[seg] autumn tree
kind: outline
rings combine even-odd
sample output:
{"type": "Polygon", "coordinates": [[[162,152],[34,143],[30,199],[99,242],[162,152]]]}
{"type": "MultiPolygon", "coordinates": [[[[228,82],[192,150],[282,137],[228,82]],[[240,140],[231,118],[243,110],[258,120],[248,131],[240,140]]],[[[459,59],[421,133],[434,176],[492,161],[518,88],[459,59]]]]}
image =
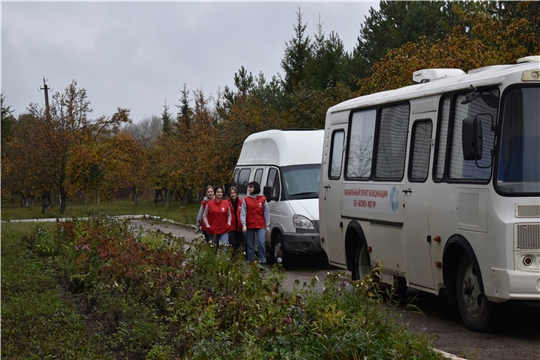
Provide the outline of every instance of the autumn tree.
{"type": "Polygon", "coordinates": [[[1,146],[3,150],[4,144],[11,138],[16,121],[14,114],[14,110],[12,110],[10,106],[5,103],[5,98],[2,92],[0,95],[1,120],[0,131],[1,129],[1,146]]]}
{"type": "MultiPolygon", "coordinates": [[[[42,191],[46,194],[52,189],[52,182],[50,180],[52,173],[47,167],[40,167],[40,156],[36,150],[39,146],[38,125],[35,118],[24,113],[14,125],[11,135],[2,146],[2,193],[3,199],[6,199],[8,194],[21,196],[22,206],[33,207],[35,197],[41,195],[42,191]]],[[[49,204],[43,204],[42,210],[44,214],[49,204]]]]}
{"type": "Polygon", "coordinates": [[[38,147],[34,150],[40,155],[39,171],[49,174],[43,181],[51,181],[58,191],[60,199],[60,213],[65,214],[67,197],[72,190],[74,185],[88,172],[88,168],[74,164],[70,165],[70,153],[75,147],[85,143],[94,142],[106,135],[118,132],[120,125],[129,121],[129,110],[118,108],[117,112],[110,118],[102,116],[95,120],[91,120],[88,116],[91,112],[90,103],[87,99],[86,90],[77,88],[77,84],[74,80],[65,90],[64,93],[57,93],[53,95],[49,113],[35,104],[31,104],[29,108],[30,113],[35,117],[38,126],[36,133],[39,139],[38,147]]]}
{"type": "MultiPolygon", "coordinates": [[[[518,58],[529,55],[528,46],[537,46],[536,51],[540,51],[538,44],[533,45],[532,40],[539,36],[531,30],[535,27],[525,18],[517,17],[507,21],[505,26],[502,25],[501,19],[493,15],[493,10],[489,4],[476,4],[476,10],[472,13],[464,11],[460,4],[454,4],[452,9],[459,16],[464,18],[463,23],[470,23],[470,28],[466,30],[459,25],[454,28],[452,33],[441,40],[429,41],[425,38],[421,38],[418,42],[410,42],[398,48],[390,50],[381,62],[375,63],[370,72],[370,76],[362,80],[357,95],[364,95],[379,91],[387,90],[412,84],[412,75],[414,71],[426,68],[457,68],[466,71],[485,66],[506,63],[515,63],[518,58]],[[532,31],[521,33],[520,28],[528,28],[532,31]]],[[[519,8],[523,11],[530,11],[530,4],[524,2],[519,8]]]]}

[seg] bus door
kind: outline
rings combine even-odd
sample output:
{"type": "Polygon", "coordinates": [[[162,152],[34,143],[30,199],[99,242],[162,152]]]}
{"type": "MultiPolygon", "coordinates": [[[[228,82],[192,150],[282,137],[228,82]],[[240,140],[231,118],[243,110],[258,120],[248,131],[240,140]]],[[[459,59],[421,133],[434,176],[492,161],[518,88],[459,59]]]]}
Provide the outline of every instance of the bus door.
{"type": "Polygon", "coordinates": [[[407,174],[405,178],[401,196],[402,200],[404,248],[407,265],[407,278],[410,285],[416,285],[428,289],[434,289],[434,283],[432,269],[431,247],[433,239],[429,236],[429,211],[430,191],[432,191],[432,182],[429,176],[429,164],[433,146],[433,121],[424,114],[415,115],[411,116],[411,128],[409,129],[411,136],[407,174]]]}
{"type": "Polygon", "coordinates": [[[342,113],[343,121],[335,126],[331,125],[333,130],[330,133],[330,139],[325,139],[326,145],[324,150],[322,169],[321,183],[323,187],[319,196],[320,205],[320,218],[321,226],[324,231],[321,235],[324,238],[332,241],[325,241],[323,245],[328,257],[330,264],[345,266],[346,264],[343,233],[343,225],[341,216],[342,210],[342,199],[343,197],[341,193],[343,176],[343,164],[345,145],[345,139],[347,115],[342,113]]]}

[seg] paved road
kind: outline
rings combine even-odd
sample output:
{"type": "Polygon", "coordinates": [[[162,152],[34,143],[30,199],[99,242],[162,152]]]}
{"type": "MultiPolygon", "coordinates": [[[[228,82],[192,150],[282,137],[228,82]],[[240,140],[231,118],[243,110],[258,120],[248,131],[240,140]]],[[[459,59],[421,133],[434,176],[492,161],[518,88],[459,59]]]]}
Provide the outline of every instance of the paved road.
{"type": "MultiPolygon", "coordinates": [[[[484,334],[472,332],[465,328],[456,309],[447,305],[444,295],[436,296],[413,290],[409,290],[401,305],[394,312],[397,320],[417,331],[425,331],[438,337],[435,346],[445,352],[469,359],[482,360],[540,360],[540,303],[527,303],[521,302],[507,304],[504,308],[504,318],[502,319],[501,330],[493,334],[484,334]],[[414,304],[422,313],[414,312],[407,307],[408,303],[414,304]]],[[[325,258],[310,258],[306,257],[297,259],[295,266],[287,268],[287,279],[284,287],[291,286],[295,279],[308,283],[316,275],[319,279],[321,288],[328,272],[343,271],[329,266],[325,258]]],[[[185,228],[177,225],[164,223],[153,223],[143,220],[131,220],[130,225],[140,227],[146,230],[158,229],[176,236],[184,236],[188,241],[195,237],[194,229],[185,228]]]]}

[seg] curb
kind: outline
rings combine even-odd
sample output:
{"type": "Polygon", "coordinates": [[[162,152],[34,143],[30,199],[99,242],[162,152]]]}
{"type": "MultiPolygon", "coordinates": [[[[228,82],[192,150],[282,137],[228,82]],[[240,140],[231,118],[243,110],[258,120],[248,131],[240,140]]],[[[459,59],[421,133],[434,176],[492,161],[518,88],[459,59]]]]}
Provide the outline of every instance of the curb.
{"type": "Polygon", "coordinates": [[[446,359],[457,360],[467,360],[464,358],[462,358],[452,354],[446,352],[435,348],[433,350],[438,353],[442,354],[446,359]]]}

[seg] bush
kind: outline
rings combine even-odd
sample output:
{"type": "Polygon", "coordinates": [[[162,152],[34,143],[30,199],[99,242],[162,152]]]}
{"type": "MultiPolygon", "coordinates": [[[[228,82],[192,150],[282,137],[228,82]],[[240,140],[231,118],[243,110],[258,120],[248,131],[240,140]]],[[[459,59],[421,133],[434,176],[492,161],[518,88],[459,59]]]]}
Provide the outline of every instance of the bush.
{"type": "Polygon", "coordinates": [[[291,291],[283,291],[285,272],[279,263],[269,269],[255,262],[247,263],[243,254],[233,255],[232,248],[207,244],[202,236],[190,243],[159,232],[139,233],[130,231],[126,223],[102,218],[94,218],[90,220],[59,224],[45,238],[43,229],[34,232],[30,242],[33,251],[40,254],[44,238],[53,239],[57,250],[48,255],[47,267],[82,306],[81,310],[87,314],[89,326],[99,340],[102,354],[114,354],[115,358],[250,359],[437,359],[442,357],[431,350],[432,338],[408,332],[390,317],[390,310],[377,293],[375,277],[353,282],[341,273],[329,274],[322,293],[317,291],[317,278],[302,286],[297,282],[291,291]]]}

